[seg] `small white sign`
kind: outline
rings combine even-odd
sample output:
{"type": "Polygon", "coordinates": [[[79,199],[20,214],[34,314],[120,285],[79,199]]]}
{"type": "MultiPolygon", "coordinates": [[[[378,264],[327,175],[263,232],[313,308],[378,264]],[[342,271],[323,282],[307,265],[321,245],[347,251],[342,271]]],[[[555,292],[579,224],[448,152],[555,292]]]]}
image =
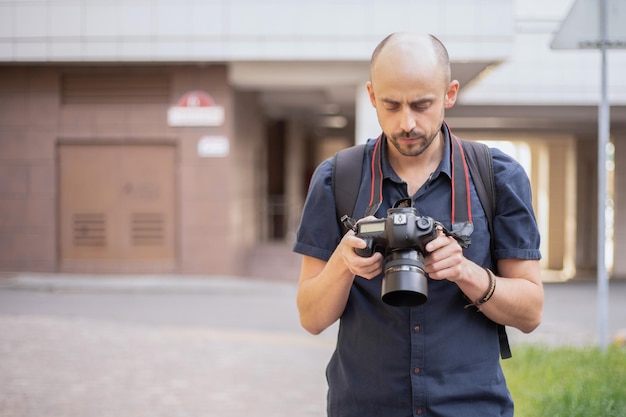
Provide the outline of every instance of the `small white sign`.
{"type": "Polygon", "coordinates": [[[224,157],[228,156],[230,150],[229,141],[226,137],[222,136],[205,136],[200,139],[197,146],[198,156],[203,157],[224,157]]]}
{"type": "Polygon", "coordinates": [[[168,125],[174,127],[189,126],[187,127],[206,126],[221,126],[224,122],[225,115],[224,108],[219,106],[207,107],[189,107],[173,106],[168,111],[168,125]]]}

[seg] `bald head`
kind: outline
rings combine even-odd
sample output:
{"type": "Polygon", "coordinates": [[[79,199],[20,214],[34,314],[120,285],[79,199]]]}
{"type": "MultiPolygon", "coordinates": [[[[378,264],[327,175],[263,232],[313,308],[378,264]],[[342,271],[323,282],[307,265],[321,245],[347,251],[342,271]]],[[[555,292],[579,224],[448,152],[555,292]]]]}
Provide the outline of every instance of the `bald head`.
{"type": "Polygon", "coordinates": [[[429,34],[402,32],[398,32],[388,36],[380,42],[373,52],[370,63],[370,76],[372,81],[374,81],[375,73],[379,68],[379,61],[394,62],[398,62],[398,60],[412,60],[414,64],[422,66],[438,66],[437,71],[443,75],[446,84],[450,82],[451,76],[449,57],[447,50],[441,41],[434,36],[429,34]]]}
{"type": "Polygon", "coordinates": [[[427,150],[436,138],[441,138],[441,131],[446,109],[453,107],[456,101],[459,85],[458,81],[451,79],[449,58],[445,46],[433,35],[402,32],[390,35],[377,46],[372,55],[370,70],[370,80],[366,85],[371,104],[375,108],[379,122],[385,134],[399,154],[406,156],[418,156],[427,150]],[[412,141],[400,140],[409,137],[412,141]]]}

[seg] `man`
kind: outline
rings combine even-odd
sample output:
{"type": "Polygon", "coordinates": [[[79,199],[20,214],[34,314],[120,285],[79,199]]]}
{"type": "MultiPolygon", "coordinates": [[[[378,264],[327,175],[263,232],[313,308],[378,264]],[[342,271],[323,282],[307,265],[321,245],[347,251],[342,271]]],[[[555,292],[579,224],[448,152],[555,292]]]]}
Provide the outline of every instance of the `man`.
{"type": "MultiPolygon", "coordinates": [[[[527,333],[540,324],[543,302],[539,263],[539,236],[534,216],[528,179],[520,165],[511,158],[494,149],[493,158],[497,195],[493,242],[497,265],[491,265],[490,238],[486,219],[472,183],[471,202],[474,230],[469,248],[462,249],[456,239],[441,233],[426,246],[424,269],[428,276],[428,301],[419,307],[395,307],[385,304],[380,297],[383,263],[382,253],[363,258],[355,253],[355,248],[365,248],[366,243],[351,231],[343,235],[335,213],[335,203],[331,184],[332,158],[321,164],[313,176],[294,250],[303,255],[297,300],[302,327],[316,335],[340,319],[340,325],[336,350],[327,368],[329,416],[381,416],[388,417],[418,415],[435,416],[513,416],[513,405],[500,367],[497,324],[515,327],[527,333]],[[488,267],[498,271],[497,277],[487,272],[488,267]]],[[[451,203],[450,133],[444,122],[444,112],[455,104],[460,83],[451,79],[448,55],[443,44],[432,35],[396,33],[383,40],[373,52],[367,89],[383,132],[382,145],[383,202],[376,213],[377,218],[386,217],[386,210],[401,198],[411,198],[420,215],[431,217],[450,229],[451,203]]],[[[366,150],[366,164],[371,163],[374,141],[369,141],[366,150]]],[[[360,196],[357,206],[370,196],[360,196]]]]}

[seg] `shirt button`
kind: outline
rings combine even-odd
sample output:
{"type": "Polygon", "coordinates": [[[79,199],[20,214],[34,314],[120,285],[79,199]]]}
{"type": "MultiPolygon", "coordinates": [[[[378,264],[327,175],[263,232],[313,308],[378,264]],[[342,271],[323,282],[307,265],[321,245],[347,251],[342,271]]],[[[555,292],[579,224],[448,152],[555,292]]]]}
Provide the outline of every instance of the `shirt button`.
{"type": "Polygon", "coordinates": [[[421,332],[420,331],[420,326],[415,326],[414,328],[414,332],[417,333],[421,332]]]}
{"type": "Polygon", "coordinates": [[[418,375],[420,372],[421,371],[420,368],[414,368],[414,374],[418,375]]]}

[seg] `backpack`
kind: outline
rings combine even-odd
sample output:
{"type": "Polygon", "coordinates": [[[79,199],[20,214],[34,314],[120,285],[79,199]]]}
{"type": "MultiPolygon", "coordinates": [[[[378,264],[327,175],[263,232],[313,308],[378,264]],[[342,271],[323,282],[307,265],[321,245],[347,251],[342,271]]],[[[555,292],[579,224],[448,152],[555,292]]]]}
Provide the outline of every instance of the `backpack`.
{"type": "MultiPolygon", "coordinates": [[[[361,183],[363,161],[365,156],[365,145],[361,144],[344,149],[336,153],[333,158],[332,187],[336,204],[337,220],[346,214],[360,218],[354,211],[361,183]]],[[[487,219],[490,236],[493,236],[493,219],[496,209],[496,193],[492,155],[489,147],[481,143],[459,139],[451,135],[453,147],[458,145],[463,150],[459,154],[465,156],[465,163],[474,180],[474,185],[487,219]]],[[[501,359],[506,359],[512,357],[505,326],[497,324],[499,338],[501,359]]],[[[467,207],[467,200],[462,197],[454,199],[454,209],[466,223],[469,215],[467,207]]],[[[455,195],[463,197],[464,185],[457,181],[455,187],[455,195]]],[[[492,259],[495,259],[493,253],[493,238],[490,243],[492,259]]],[[[467,169],[464,173],[466,181],[468,173],[467,169]]]]}

